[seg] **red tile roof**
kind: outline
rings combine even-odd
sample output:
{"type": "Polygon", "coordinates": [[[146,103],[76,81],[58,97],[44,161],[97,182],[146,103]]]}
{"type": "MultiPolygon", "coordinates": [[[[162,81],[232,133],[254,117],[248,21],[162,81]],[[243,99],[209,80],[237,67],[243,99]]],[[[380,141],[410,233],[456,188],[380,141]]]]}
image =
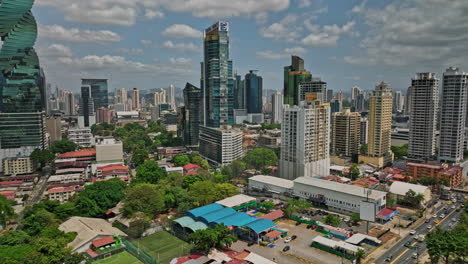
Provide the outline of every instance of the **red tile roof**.
{"type": "Polygon", "coordinates": [[[91,249],[87,249],[86,252],[87,254],[93,258],[97,257],[99,255],[91,249]]]}
{"type": "Polygon", "coordinates": [[[59,155],[58,158],[75,158],[82,157],[95,156],[96,154],[96,150],[95,148],[91,148],[89,149],[84,149],[76,151],[68,152],[64,153],[59,155]]]}
{"type": "Polygon", "coordinates": [[[49,193],[56,193],[67,192],[74,191],[75,189],[75,187],[55,187],[57,188],[52,188],[47,191],[49,193]]]}
{"type": "Polygon", "coordinates": [[[105,171],[118,170],[128,170],[128,166],[125,166],[121,164],[109,164],[109,165],[97,167],[97,170],[105,171]]]}
{"type": "Polygon", "coordinates": [[[92,241],[92,245],[95,247],[101,247],[115,242],[115,239],[111,236],[108,236],[92,241]]]}
{"type": "Polygon", "coordinates": [[[16,196],[16,191],[12,190],[10,191],[1,191],[0,194],[1,195],[5,196],[8,200],[14,200],[16,196]]]}
{"type": "Polygon", "coordinates": [[[279,209],[276,210],[271,212],[260,217],[258,218],[263,219],[267,219],[272,221],[277,219],[283,217],[284,215],[283,211],[279,209]]]}
{"type": "Polygon", "coordinates": [[[278,237],[282,235],[282,233],[276,230],[274,230],[269,232],[265,235],[270,238],[274,238],[278,237]]]}
{"type": "MultiPolygon", "coordinates": [[[[91,178],[91,180],[93,183],[97,181],[105,181],[110,180],[110,178],[108,179],[101,179],[94,177],[95,178],[91,178]]],[[[129,180],[128,177],[117,177],[115,178],[120,179],[124,181],[128,181],[129,180]]]]}
{"type": "Polygon", "coordinates": [[[409,162],[405,165],[410,166],[423,167],[431,169],[440,169],[444,168],[442,166],[434,165],[425,164],[417,163],[411,163],[409,162]]]}
{"type": "Polygon", "coordinates": [[[190,163],[188,164],[184,166],[183,165],[183,169],[186,171],[193,169],[198,169],[202,168],[200,166],[195,164],[190,163]]]}
{"type": "Polygon", "coordinates": [[[22,181],[2,181],[4,182],[0,182],[0,186],[4,187],[7,186],[21,185],[24,182],[22,181]]]}
{"type": "Polygon", "coordinates": [[[385,208],[379,212],[378,215],[382,216],[386,216],[385,217],[393,213],[396,210],[393,210],[389,208],[385,208]]]}

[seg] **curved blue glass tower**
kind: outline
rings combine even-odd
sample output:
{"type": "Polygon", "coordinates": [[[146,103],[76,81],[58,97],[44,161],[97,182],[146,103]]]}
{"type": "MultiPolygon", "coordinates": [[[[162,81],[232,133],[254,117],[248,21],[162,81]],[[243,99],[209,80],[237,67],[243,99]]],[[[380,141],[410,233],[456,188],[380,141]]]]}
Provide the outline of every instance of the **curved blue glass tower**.
{"type": "Polygon", "coordinates": [[[44,136],[43,115],[45,96],[44,91],[45,77],[41,71],[37,55],[33,47],[37,36],[37,25],[31,11],[34,0],[0,0],[0,38],[2,42],[0,50],[0,149],[16,149],[26,147],[44,147],[44,136]]]}

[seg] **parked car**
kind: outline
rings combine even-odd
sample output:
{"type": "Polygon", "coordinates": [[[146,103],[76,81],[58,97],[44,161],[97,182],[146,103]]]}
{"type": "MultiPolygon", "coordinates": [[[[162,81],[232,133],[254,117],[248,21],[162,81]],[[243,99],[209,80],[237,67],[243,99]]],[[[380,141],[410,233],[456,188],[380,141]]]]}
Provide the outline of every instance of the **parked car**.
{"type": "Polygon", "coordinates": [[[310,224],[308,225],[307,226],[307,227],[305,228],[310,229],[314,226],[310,224]]]}
{"type": "Polygon", "coordinates": [[[431,217],[436,218],[437,218],[437,214],[435,214],[431,217]]]}
{"type": "Polygon", "coordinates": [[[283,248],[283,252],[285,252],[290,250],[290,246],[286,246],[283,248]]]}
{"type": "Polygon", "coordinates": [[[288,243],[292,240],[291,237],[287,237],[284,241],[284,243],[288,243]]]}
{"type": "Polygon", "coordinates": [[[385,260],[387,262],[391,262],[393,258],[393,255],[389,255],[385,260]]]}
{"type": "Polygon", "coordinates": [[[405,247],[409,247],[411,245],[411,241],[407,241],[404,245],[405,247]]]}
{"type": "Polygon", "coordinates": [[[257,243],[253,241],[250,242],[246,245],[249,247],[257,243]]]}
{"type": "Polygon", "coordinates": [[[425,222],[425,223],[429,223],[430,221],[430,219],[426,219],[425,222]]]}
{"type": "Polygon", "coordinates": [[[296,224],[294,225],[298,226],[302,223],[300,222],[296,222],[296,224]]]}
{"type": "Polygon", "coordinates": [[[456,207],[457,206],[453,205],[452,204],[451,209],[455,209],[456,207]]]}
{"type": "Polygon", "coordinates": [[[291,240],[294,240],[298,238],[296,237],[298,236],[294,235],[292,237],[291,235],[291,240]]]}
{"type": "Polygon", "coordinates": [[[412,230],[408,233],[411,235],[415,235],[416,233],[416,231],[414,230],[412,230]]]}
{"type": "Polygon", "coordinates": [[[432,227],[432,225],[428,225],[427,228],[427,229],[431,229],[432,227]]]}
{"type": "Polygon", "coordinates": [[[418,258],[418,254],[417,253],[413,253],[412,257],[413,259],[417,259],[418,258]]]}
{"type": "Polygon", "coordinates": [[[441,214],[440,217],[441,218],[445,218],[445,214],[441,214]]]}

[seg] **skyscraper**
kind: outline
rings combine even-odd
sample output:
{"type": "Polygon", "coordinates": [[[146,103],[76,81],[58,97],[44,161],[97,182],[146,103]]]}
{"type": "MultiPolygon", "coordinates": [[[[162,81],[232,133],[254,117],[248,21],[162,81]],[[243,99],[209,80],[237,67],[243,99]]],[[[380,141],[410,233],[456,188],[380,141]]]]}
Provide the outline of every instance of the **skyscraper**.
{"type": "Polygon", "coordinates": [[[246,109],[246,98],[245,83],[243,79],[242,81],[242,76],[236,74],[235,76],[234,95],[234,109],[246,109]]]}
{"type": "Polygon", "coordinates": [[[283,110],[283,96],[281,92],[277,92],[273,94],[272,95],[272,123],[280,123],[282,122],[283,110]]]}
{"type": "Polygon", "coordinates": [[[194,146],[199,144],[199,128],[201,120],[202,114],[202,90],[189,83],[187,83],[183,91],[184,95],[184,105],[185,111],[183,123],[183,127],[184,141],[186,145],[194,146]]]}
{"type": "Polygon", "coordinates": [[[234,124],[234,117],[233,113],[234,107],[234,79],[232,67],[232,60],[229,59],[229,26],[228,22],[220,21],[207,28],[204,32],[204,61],[202,65],[202,77],[201,82],[203,91],[204,103],[204,125],[210,127],[219,127],[223,125],[230,125],[234,124]]]}
{"type": "Polygon", "coordinates": [[[161,104],[166,104],[166,90],[164,89],[159,89],[161,90],[157,90],[154,94],[153,101],[153,105],[156,106],[157,106],[161,104]]]}
{"type": "Polygon", "coordinates": [[[412,96],[413,92],[413,88],[411,85],[409,88],[408,86],[407,92],[405,97],[404,112],[405,115],[409,115],[410,114],[411,106],[412,96]]]}
{"type": "Polygon", "coordinates": [[[280,172],[280,177],[293,180],[298,177],[328,176],[330,163],[329,150],[330,142],[330,108],[329,104],[321,104],[319,100],[313,101],[302,101],[299,106],[284,105],[283,119],[281,129],[281,148],[279,168],[280,172]]]}
{"type": "Polygon", "coordinates": [[[82,79],[82,86],[86,86],[87,85],[91,87],[91,98],[93,99],[94,103],[95,110],[102,107],[108,108],[108,90],[107,79],[82,79]]]}
{"type": "Polygon", "coordinates": [[[284,88],[283,92],[284,100],[284,104],[291,105],[299,105],[299,84],[302,82],[311,80],[312,76],[310,72],[305,71],[304,66],[304,60],[296,55],[291,57],[292,62],[290,66],[284,67],[284,88]]]}
{"type": "Polygon", "coordinates": [[[325,102],[331,102],[331,101],[333,98],[333,90],[331,89],[327,89],[327,101],[325,102]]]}
{"type": "Polygon", "coordinates": [[[382,167],[388,163],[393,161],[393,154],[391,151],[391,136],[392,114],[392,91],[389,85],[384,82],[378,84],[370,97],[369,115],[368,120],[369,120],[368,133],[368,146],[367,155],[360,155],[358,160],[367,163],[372,163],[380,167],[382,167]]]}
{"type": "Polygon", "coordinates": [[[467,105],[468,73],[462,72],[458,68],[450,67],[444,72],[443,79],[440,130],[439,153],[438,159],[447,162],[457,162],[463,160],[463,149],[464,133],[467,105]]]}
{"type": "Polygon", "coordinates": [[[332,152],[336,155],[343,155],[349,157],[359,154],[360,136],[360,123],[361,115],[357,112],[351,112],[349,108],[345,108],[342,112],[334,113],[332,119],[332,137],[331,141],[332,147],[332,152]]]}
{"type": "Polygon", "coordinates": [[[90,85],[82,85],[81,88],[80,108],[79,111],[78,124],[80,128],[90,127],[91,126],[96,123],[95,114],[94,100],[91,96],[91,89],[90,85]]]}
{"type": "Polygon", "coordinates": [[[175,93],[175,86],[172,84],[168,87],[167,102],[170,106],[172,110],[176,110],[175,93]]]}
{"type": "Polygon", "coordinates": [[[357,86],[353,86],[352,89],[351,100],[352,98],[352,110],[355,111],[360,112],[365,110],[365,100],[364,91],[357,86]]]}
{"type": "Polygon", "coordinates": [[[327,83],[323,81],[319,78],[313,78],[309,81],[305,81],[300,83],[299,86],[299,91],[298,95],[299,97],[299,103],[300,101],[304,101],[306,100],[308,95],[314,95],[313,98],[318,99],[322,102],[326,102],[327,100],[327,83]]]}
{"type": "Polygon", "coordinates": [[[392,111],[395,113],[398,113],[403,111],[404,101],[404,96],[403,96],[401,91],[395,91],[393,94],[393,107],[392,111]]]}
{"type": "Polygon", "coordinates": [[[66,116],[71,116],[75,115],[76,111],[75,110],[75,101],[74,94],[70,91],[66,91],[68,90],[64,91],[64,111],[66,116]]]}
{"type": "Polygon", "coordinates": [[[434,73],[417,73],[415,77],[412,80],[412,90],[410,115],[409,126],[409,136],[408,157],[417,161],[425,161],[434,158],[436,147],[436,129],[437,115],[438,93],[438,80],[434,73]]]}
{"type": "Polygon", "coordinates": [[[127,104],[128,98],[127,89],[125,88],[121,88],[119,91],[120,98],[121,98],[119,103],[126,104],[127,104]]]}
{"type": "Polygon", "coordinates": [[[342,90],[341,90],[337,93],[336,98],[337,100],[341,102],[342,102],[344,98],[342,90]]]}
{"type": "Polygon", "coordinates": [[[37,55],[33,47],[37,36],[37,28],[35,19],[30,11],[34,1],[1,1],[0,8],[0,38],[3,42],[0,46],[0,159],[22,155],[28,155],[36,148],[43,148],[45,144],[45,107],[44,103],[46,98],[45,76],[41,71],[37,55]]]}
{"type": "Polygon", "coordinates": [[[133,88],[132,93],[132,110],[134,110],[135,111],[140,109],[140,100],[139,89],[137,88],[133,88]]]}
{"type": "Polygon", "coordinates": [[[244,83],[246,92],[247,110],[247,114],[258,113],[262,113],[263,101],[262,103],[263,95],[262,76],[257,75],[257,71],[251,70],[245,75],[245,79],[244,83]]]}

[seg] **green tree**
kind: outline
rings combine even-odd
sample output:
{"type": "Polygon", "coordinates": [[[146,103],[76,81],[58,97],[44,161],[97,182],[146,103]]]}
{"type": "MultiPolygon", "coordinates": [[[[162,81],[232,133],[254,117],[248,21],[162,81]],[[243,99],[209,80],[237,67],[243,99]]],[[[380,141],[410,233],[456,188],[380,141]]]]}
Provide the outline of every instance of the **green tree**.
{"type": "Polygon", "coordinates": [[[360,149],[360,154],[365,155],[369,154],[368,153],[368,145],[366,144],[361,144],[360,149]]]}
{"type": "Polygon", "coordinates": [[[29,243],[31,241],[31,237],[28,234],[22,230],[10,230],[8,231],[7,231],[1,235],[0,236],[0,245],[6,245],[11,246],[25,244],[29,243]]]}
{"type": "Polygon", "coordinates": [[[358,222],[362,219],[360,219],[360,214],[358,213],[352,213],[350,216],[350,220],[357,223],[358,222]]]}
{"type": "Polygon", "coordinates": [[[356,256],[356,263],[359,264],[361,263],[362,259],[364,259],[364,258],[366,254],[365,250],[364,250],[360,248],[356,253],[355,258],[356,256]]]}
{"type": "Polygon", "coordinates": [[[184,177],[181,187],[185,189],[189,188],[192,184],[199,181],[203,181],[203,179],[197,175],[186,175],[188,176],[184,177]]]}
{"type": "Polygon", "coordinates": [[[117,179],[111,179],[107,181],[97,182],[94,183],[85,187],[85,190],[79,193],[78,197],[75,203],[76,208],[79,215],[86,216],[94,217],[99,215],[105,212],[110,208],[114,207],[117,203],[123,199],[125,194],[124,193],[126,187],[126,183],[122,180],[115,178],[117,179]]]}
{"type": "Polygon", "coordinates": [[[123,214],[127,217],[131,217],[137,212],[141,212],[143,213],[152,219],[160,213],[165,209],[164,204],[163,195],[160,191],[157,185],[151,184],[139,184],[128,189],[124,201],[123,214]]]}
{"type": "Polygon", "coordinates": [[[208,162],[199,155],[194,153],[193,152],[190,156],[191,163],[195,164],[206,170],[210,169],[209,168],[209,166],[208,162]]]}
{"type": "Polygon", "coordinates": [[[156,184],[162,179],[167,177],[167,175],[166,171],[159,167],[158,163],[156,161],[152,160],[147,160],[136,168],[136,182],[141,183],[145,183],[156,184]]]}
{"type": "Polygon", "coordinates": [[[287,217],[291,217],[294,213],[299,212],[304,212],[307,208],[311,208],[312,206],[313,205],[309,202],[305,200],[294,199],[290,199],[288,200],[287,201],[287,208],[285,208],[284,212],[287,217]]]}
{"type": "Polygon", "coordinates": [[[42,168],[51,162],[55,157],[55,156],[52,152],[47,149],[34,149],[34,150],[30,155],[31,160],[32,160],[38,164],[39,164],[39,167],[42,168]]]}
{"type": "Polygon", "coordinates": [[[69,140],[65,139],[61,139],[63,140],[54,141],[51,145],[50,148],[51,152],[56,153],[63,153],[72,151],[76,150],[78,146],[73,142],[69,140]]]}
{"type": "Polygon", "coordinates": [[[207,253],[213,248],[227,248],[231,246],[236,240],[237,242],[237,237],[231,233],[229,229],[223,225],[217,225],[213,228],[209,228],[202,230],[198,230],[193,233],[189,235],[188,240],[193,244],[195,249],[203,252],[207,253]]]}
{"type": "Polygon", "coordinates": [[[121,139],[127,137],[129,134],[128,130],[127,130],[123,128],[117,128],[114,133],[114,135],[116,138],[120,138],[121,139]]]}
{"type": "Polygon", "coordinates": [[[15,213],[10,200],[6,199],[6,197],[2,195],[0,195],[0,225],[5,226],[8,222],[9,220],[15,216],[15,213]]]}
{"type": "Polygon", "coordinates": [[[350,171],[349,175],[352,180],[356,180],[361,174],[360,170],[359,169],[356,164],[354,164],[350,167],[350,171]]]}
{"type": "Polygon", "coordinates": [[[189,203],[191,204],[195,201],[189,195],[187,190],[182,188],[179,186],[174,186],[167,189],[164,195],[164,201],[166,208],[178,208],[181,204],[185,203],[189,203]]]}
{"type": "Polygon", "coordinates": [[[190,160],[188,156],[186,155],[175,155],[172,160],[175,166],[180,167],[184,166],[190,163],[190,160]]]}
{"type": "Polygon", "coordinates": [[[238,194],[239,192],[235,186],[228,183],[217,184],[210,181],[198,181],[194,183],[189,187],[189,195],[194,199],[196,204],[200,206],[208,204],[213,202],[219,200],[238,194]]]}
{"type": "Polygon", "coordinates": [[[148,153],[145,149],[137,148],[132,154],[132,162],[135,167],[136,167],[144,163],[145,160],[148,159],[148,153]]]}
{"type": "Polygon", "coordinates": [[[396,161],[397,160],[402,158],[408,155],[408,144],[405,144],[401,146],[391,146],[391,149],[395,156],[396,161]]]}
{"type": "Polygon", "coordinates": [[[21,229],[31,236],[35,236],[45,229],[49,227],[58,227],[60,221],[56,217],[53,213],[41,208],[42,209],[36,210],[31,210],[25,213],[26,217],[24,219],[22,224],[21,229]]]}
{"type": "Polygon", "coordinates": [[[244,159],[245,162],[251,167],[259,170],[265,166],[273,166],[277,164],[278,158],[276,154],[273,150],[264,148],[256,148],[251,151],[247,153],[246,157],[244,159]]]}
{"type": "Polygon", "coordinates": [[[340,225],[341,221],[341,218],[335,215],[334,215],[328,214],[330,215],[326,215],[323,219],[325,223],[336,227],[340,225]]]}

